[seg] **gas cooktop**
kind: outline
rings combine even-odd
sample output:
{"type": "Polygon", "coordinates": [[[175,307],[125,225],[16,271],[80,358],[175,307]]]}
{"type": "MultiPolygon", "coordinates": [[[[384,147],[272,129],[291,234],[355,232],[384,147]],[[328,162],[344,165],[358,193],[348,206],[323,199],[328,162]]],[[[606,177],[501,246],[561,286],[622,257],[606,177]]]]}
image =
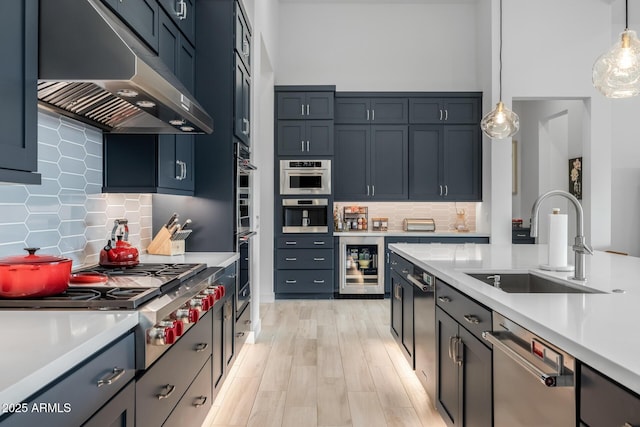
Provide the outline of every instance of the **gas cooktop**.
{"type": "Polygon", "coordinates": [[[153,298],[167,293],[206,268],[206,264],[140,264],[133,266],[115,268],[98,266],[93,266],[74,271],[73,277],[84,276],[82,284],[73,282],[65,292],[48,297],[30,298],[0,299],[0,308],[83,308],[95,310],[130,309],[135,309],[153,298]],[[91,277],[98,278],[100,282],[93,282],[91,277]]]}

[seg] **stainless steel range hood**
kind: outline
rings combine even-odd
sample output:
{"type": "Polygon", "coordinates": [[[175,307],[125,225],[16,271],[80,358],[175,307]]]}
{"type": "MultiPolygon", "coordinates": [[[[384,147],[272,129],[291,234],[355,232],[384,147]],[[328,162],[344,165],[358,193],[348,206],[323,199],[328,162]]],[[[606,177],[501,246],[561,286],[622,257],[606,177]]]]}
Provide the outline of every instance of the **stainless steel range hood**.
{"type": "Polygon", "coordinates": [[[41,106],[113,133],[175,134],[196,133],[212,133],[213,121],[203,108],[158,57],[145,45],[99,0],[48,0],[40,2],[38,99],[41,106]]]}

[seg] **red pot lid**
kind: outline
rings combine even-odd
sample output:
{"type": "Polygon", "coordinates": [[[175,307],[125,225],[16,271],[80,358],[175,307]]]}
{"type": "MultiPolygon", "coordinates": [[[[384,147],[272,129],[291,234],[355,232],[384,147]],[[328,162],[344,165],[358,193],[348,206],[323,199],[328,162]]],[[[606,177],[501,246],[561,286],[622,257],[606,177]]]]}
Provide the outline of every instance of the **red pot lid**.
{"type": "Polygon", "coordinates": [[[26,248],[24,249],[30,253],[27,255],[16,255],[3,258],[0,258],[0,265],[34,264],[49,264],[65,262],[71,262],[71,259],[52,255],[36,255],[35,252],[41,248],[26,248]]]}
{"type": "Polygon", "coordinates": [[[71,275],[70,279],[70,283],[77,284],[87,284],[106,283],[108,280],[108,276],[104,274],[95,272],[83,272],[79,273],[75,273],[71,275]]]}

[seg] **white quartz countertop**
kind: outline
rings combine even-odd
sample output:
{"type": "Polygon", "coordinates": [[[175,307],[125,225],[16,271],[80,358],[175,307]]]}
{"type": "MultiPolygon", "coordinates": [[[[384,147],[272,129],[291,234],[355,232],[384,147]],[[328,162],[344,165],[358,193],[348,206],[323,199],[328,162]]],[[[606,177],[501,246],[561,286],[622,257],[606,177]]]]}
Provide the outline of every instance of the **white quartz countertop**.
{"type": "MultiPolygon", "coordinates": [[[[2,335],[2,345],[0,351],[0,412],[3,404],[20,403],[43,387],[115,340],[138,324],[138,313],[134,311],[43,310],[22,310],[0,310],[0,324],[5,325],[2,335]]],[[[239,258],[239,254],[232,252],[191,252],[183,255],[171,256],[140,254],[140,262],[177,263],[203,263],[213,267],[226,267],[239,258]]]]}
{"type": "Polygon", "coordinates": [[[203,263],[210,267],[222,267],[224,268],[230,265],[235,261],[239,259],[239,253],[233,252],[187,252],[182,255],[174,255],[170,256],[160,255],[140,254],[140,262],[171,263],[203,263]]]}
{"type": "Polygon", "coordinates": [[[47,384],[69,370],[137,325],[138,321],[138,313],[133,311],[117,311],[27,310],[1,310],[0,315],[0,324],[4,325],[2,336],[2,349],[0,353],[0,410],[6,404],[20,403],[47,384]]]}
{"type": "Polygon", "coordinates": [[[431,232],[421,231],[405,231],[401,230],[377,231],[359,231],[333,232],[333,236],[370,236],[375,237],[379,236],[400,237],[476,237],[490,237],[490,233],[468,232],[446,231],[435,231],[431,232]]]}
{"type": "MultiPolygon", "coordinates": [[[[391,244],[391,250],[433,274],[445,282],[568,352],[578,359],[640,394],[640,341],[637,327],[638,313],[640,306],[640,258],[619,255],[598,251],[586,258],[586,272],[587,280],[585,284],[569,279],[572,273],[559,273],[540,270],[539,265],[547,263],[547,245],[445,244],[434,245],[424,244],[391,244]],[[493,273],[524,272],[529,271],[550,277],[562,279],[577,286],[586,286],[604,293],[581,294],[527,294],[507,293],[467,276],[464,272],[493,273]],[[624,293],[611,292],[622,289],[624,293]]],[[[569,247],[568,261],[573,265],[573,253],[569,247]]]]}

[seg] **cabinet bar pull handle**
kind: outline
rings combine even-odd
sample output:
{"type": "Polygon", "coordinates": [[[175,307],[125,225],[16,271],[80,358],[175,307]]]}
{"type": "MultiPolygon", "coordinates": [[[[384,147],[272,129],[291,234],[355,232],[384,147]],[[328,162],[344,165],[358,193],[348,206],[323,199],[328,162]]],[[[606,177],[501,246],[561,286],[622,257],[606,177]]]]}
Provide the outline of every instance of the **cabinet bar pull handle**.
{"type": "Polygon", "coordinates": [[[444,120],[447,121],[448,119],[448,111],[449,110],[445,109],[445,116],[444,120]]]}
{"type": "Polygon", "coordinates": [[[185,1],[183,0],[179,0],[177,4],[178,5],[178,9],[176,13],[176,14],[180,21],[186,19],[187,15],[187,5],[185,1]]]}
{"type": "Polygon", "coordinates": [[[440,302],[447,303],[451,302],[451,299],[449,297],[445,296],[440,296],[442,297],[438,297],[438,299],[440,302]]]}
{"type": "Polygon", "coordinates": [[[123,376],[125,372],[125,369],[116,367],[114,367],[112,372],[105,378],[100,379],[97,383],[97,387],[100,387],[104,385],[111,385],[123,376]]]}
{"type": "Polygon", "coordinates": [[[248,57],[250,52],[249,45],[250,44],[246,41],[248,40],[243,40],[243,55],[246,57],[248,57]]]}
{"type": "Polygon", "coordinates": [[[388,251],[386,254],[386,263],[389,264],[390,256],[388,251]]]}
{"type": "Polygon", "coordinates": [[[454,340],[453,353],[454,358],[453,359],[455,364],[459,366],[461,366],[463,362],[463,360],[459,352],[459,346],[462,341],[461,337],[456,336],[454,340]]]}
{"type": "Polygon", "coordinates": [[[159,394],[155,396],[160,400],[164,399],[169,398],[174,391],[175,389],[175,385],[168,384],[164,386],[163,387],[163,392],[159,394]]]}
{"type": "Polygon", "coordinates": [[[206,402],[207,400],[207,396],[201,396],[196,399],[198,399],[193,405],[194,407],[199,408],[203,406],[206,402]]]}
{"type": "Polygon", "coordinates": [[[375,195],[375,185],[372,185],[372,197],[376,196],[375,195]]]}
{"type": "Polygon", "coordinates": [[[450,336],[449,339],[448,353],[448,357],[453,360],[453,349],[452,345],[453,339],[456,337],[450,336]]]}
{"type": "Polygon", "coordinates": [[[443,111],[441,108],[439,111],[440,115],[439,120],[442,121],[443,119],[443,111]]]}
{"type": "Polygon", "coordinates": [[[446,185],[444,186],[445,190],[444,196],[446,197],[448,194],[448,185],[446,185]]]}
{"type": "Polygon", "coordinates": [[[285,244],[288,245],[297,245],[297,241],[286,241],[285,244]]]}
{"type": "Polygon", "coordinates": [[[370,187],[371,186],[367,185],[367,196],[371,195],[370,194],[370,187]]]}
{"type": "Polygon", "coordinates": [[[440,193],[439,195],[442,196],[443,194],[443,186],[441,185],[439,185],[440,193]]]}
{"type": "Polygon", "coordinates": [[[285,283],[289,284],[293,284],[297,283],[297,280],[286,280],[285,283]]]}
{"type": "Polygon", "coordinates": [[[313,241],[314,245],[325,245],[326,242],[324,241],[314,241],[314,243],[313,241]]]}
{"type": "Polygon", "coordinates": [[[314,280],[313,283],[316,284],[324,284],[325,282],[325,280],[314,280]]]}
{"type": "Polygon", "coordinates": [[[376,120],[375,119],[375,109],[372,109],[372,121],[376,120]]]}
{"type": "Polygon", "coordinates": [[[284,259],[287,261],[295,261],[298,259],[295,257],[288,257],[284,259]]]}
{"type": "Polygon", "coordinates": [[[304,142],[302,139],[301,144],[301,151],[304,152],[304,142]]]}
{"type": "Polygon", "coordinates": [[[199,352],[203,352],[206,348],[208,348],[209,343],[199,343],[195,346],[194,350],[199,353],[199,352]]]}
{"type": "Polygon", "coordinates": [[[246,333],[242,331],[237,333],[236,332],[236,337],[239,338],[244,336],[245,334],[246,333]]]}
{"type": "Polygon", "coordinates": [[[310,113],[310,109],[309,104],[307,104],[306,109],[306,114],[309,115],[310,113]]]}
{"type": "Polygon", "coordinates": [[[310,142],[311,141],[307,140],[306,145],[306,151],[309,152],[310,150],[310,142]]]}
{"type": "Polygon", "coordinates": [[[464,318],[468,323],[476,325],[480,323],[480,321],[477,317],[473,315],[468,314],[463,316],[464,318]]]}
{"type": "Polygon", "coordinates": [[[368,121],[370,116],[370,113],[368,108],[367,110],[367,114],[366,112],[367,116],[366,120],[368,121]]]}
{"type": "Polygon", "coordinates": [[[409,274],[409,271],[407,269],[403,269],[401,272],[404,274],[409,274]]]}
{"type": "Polygon", "coordinates": [[[316,261],[325,261],[325,258],[323,257],[314,257],[313,260],[316,261]]]}
{"type": "Polygon", "coordinates": [[[243,123],[243,128],[242,132],[244,135],[248,135],[249,133],[249,120],[245,118],[242,119],[243,123]]]}
{"type": "Polygon", "coordinates": [[[304,115],[305,114],[304,110],[305,112],[304,108],[304,104],[301,104],[301,115],[304,115]]]}

